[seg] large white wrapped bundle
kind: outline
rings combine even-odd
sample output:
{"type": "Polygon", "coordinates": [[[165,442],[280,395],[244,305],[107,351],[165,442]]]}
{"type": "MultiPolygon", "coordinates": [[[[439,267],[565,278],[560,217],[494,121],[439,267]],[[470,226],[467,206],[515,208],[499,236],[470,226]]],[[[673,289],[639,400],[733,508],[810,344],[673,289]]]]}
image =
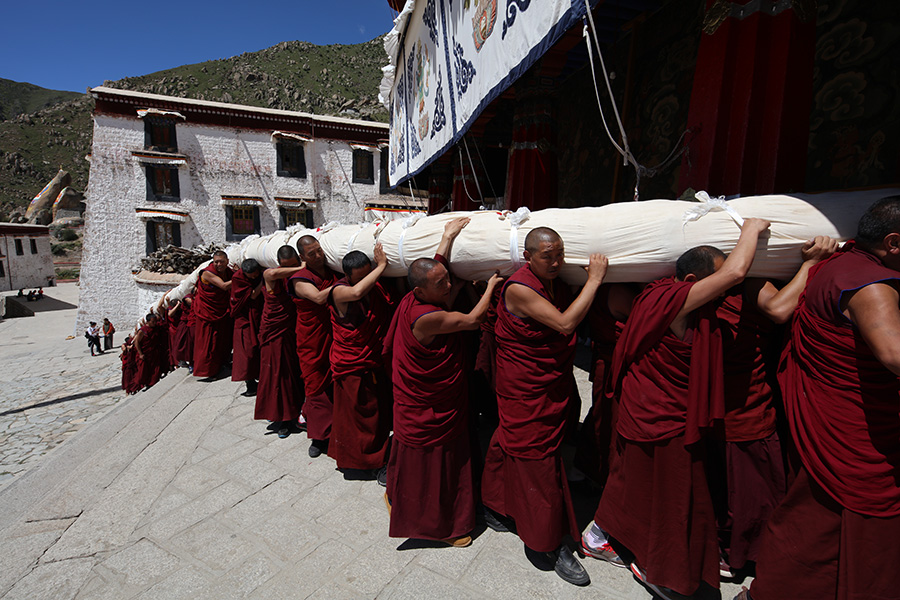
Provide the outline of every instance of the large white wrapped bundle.
{"type": "MultiPolygon", "coordinates": [[[[789,280],[800,266],[800,247],[818,234],[844,240],[854,237],[859,217],[875,200],[900,193],[899,189],[813,194],[755,196],[707,203],[660,200],[571,209],[548,209],[531,213],[524,209],[511,213],[485,211],[419,216],[394,221],[345,225],[329,224],[313,231],[297,226],[262,237],[253,236],[226,248],[232,263],[238,265],[244,258],[254,258],[266,267],[277,267],[277,249],[286,243],[294,247],[302,235],[317,236],[332,268],[341,271],[341,258],[352,250],[360,250],[372,258],[376,242],[382,243],[388,259],[387,276],[405,276],[409,264],[417,258],[434,256],[446,223],[459,216],[468,216],[471,220],[454,243],[451,255],[454,274],[465,279],[486,279],[495,271],[508,276],[521,266],[525,237],[530,230],[544,225],[557,231],[564,241],[567,264],[561,276],[572,284],[584,283],[589,254],[597,252],[607,255],[610,265],[606,281],[649,281],[674,273],[674,263],[685,250],[705,243],[729,253],[734,247],[740,234],[738,220],[755,216],[772,222],[769,236],[760,241],[750,276],[789,280]]],[[[172,298],[182,298],[198,280],[200,268],[168,294],[172,298]]]]}

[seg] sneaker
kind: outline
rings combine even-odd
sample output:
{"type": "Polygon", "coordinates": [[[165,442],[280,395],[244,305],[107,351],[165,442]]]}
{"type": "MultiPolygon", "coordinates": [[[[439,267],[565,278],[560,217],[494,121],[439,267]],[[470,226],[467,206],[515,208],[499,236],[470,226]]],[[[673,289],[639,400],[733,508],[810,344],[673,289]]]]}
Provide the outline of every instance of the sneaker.
{"type": "Polygon", "coordinates": [[[549,559],[554,562],[554,570],[560,578],[569,583],[580,586],[585,586],[590,584],[590,578],[584,568],[566,544],[562,544],[557,551],[547,553],[549,559]]]}
{"type": "Polygon", "coordinates": [[[288,437],[290,433],[289,429],[286,427],[282,427],[278,430],[277,434],[280,439],[284,439],[288,437]]]}
{"type": "Polygon", "coordinates": [[[733,579],[735,575],[728,562],[724,556],[720,555],[719,567],[720,573],[720,577],[724,579],[733,579]]]}
{"type": "Polygon", "coordinates": [[[635,577],[649,590],[664,600],[692,600],[692,596],[686,596],[666,587],[657,585],[652,583],[647,580],[645,575],[635,562],[630,564],[630,568],[635,577]]]}
{"type": "Polygon", "coordinates": [[[752,600],[749,590],[746,586],[742,586],[741,592],[736,596],[735,596],[733,600],[752,600]]]}
{"type": "Polygon", "coordinates": [[[508,526],[503,522],[499,516],[494,513],[490,508],[484,507],[484,520],[487,527],[496,532],[509,532],[510,530],[508,526]]]}
{"type": "Polygon", "coordinates": [[[386,465],[374,471],[374,475],[377,483],[383,487],[386,487],[387,483],[387,469],[386,465]]]}
{"type": "Polygon", "coordinates": [[[584,531],[581,538],[581,544],[582,550],[585,554],[597,559],[606,561],[617,567],[627,568],[627,564],[621,559],[609,543],[607,534],[592,520],[584,531]]]}

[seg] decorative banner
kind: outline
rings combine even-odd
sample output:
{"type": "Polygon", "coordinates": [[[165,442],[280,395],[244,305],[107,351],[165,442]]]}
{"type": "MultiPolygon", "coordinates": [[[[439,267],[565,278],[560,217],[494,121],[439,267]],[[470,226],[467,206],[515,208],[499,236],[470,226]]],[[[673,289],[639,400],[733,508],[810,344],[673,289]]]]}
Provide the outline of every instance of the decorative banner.
{"type": "Polygon", "coordinates": [[[461,138],[486,106],[506,89],[531,66],[570,28],[585,15],[586,0],[409,0],[385,40],[385,48],[394,63],[384,68],[381,98],[390,112],[389,183],[394,186],[419,172],[461,138]]]}

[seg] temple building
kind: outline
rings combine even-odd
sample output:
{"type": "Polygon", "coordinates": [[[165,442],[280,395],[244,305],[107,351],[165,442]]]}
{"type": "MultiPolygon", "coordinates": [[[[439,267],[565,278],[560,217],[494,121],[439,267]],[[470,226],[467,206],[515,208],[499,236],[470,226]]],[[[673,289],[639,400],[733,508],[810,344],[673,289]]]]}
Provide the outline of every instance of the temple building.
{"type": "Polygon", "coordinates": [[[0,223],[0,292],[24,289],[27,291],[41,287],[54,285],[55,273],[52,258],[49,228],[44,225],[0,223]]]}
{"type": "Polygon", "coordinates": [[[182,278],[140,271],[140,258],[169,245],[184,247],[239,241],[251,235],[265,235],[298,224],[312,228],[334,221],[350,223],[423,211],[424,201],[387,190],[380,158],[389,133],[386,124],[288,111],[171,97],[100,87],[90,90],[95,100],[89,182],[85,195],[85,227],[78,324],[107,317],[122,328],[136,323],[145,309],[182,278]]]}

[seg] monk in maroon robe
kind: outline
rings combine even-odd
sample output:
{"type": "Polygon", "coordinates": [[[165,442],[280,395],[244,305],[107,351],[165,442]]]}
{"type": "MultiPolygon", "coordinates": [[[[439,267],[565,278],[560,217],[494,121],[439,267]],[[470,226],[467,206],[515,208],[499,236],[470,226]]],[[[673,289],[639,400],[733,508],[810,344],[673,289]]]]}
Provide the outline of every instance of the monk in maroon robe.
{"type": "Polygon", "coordinates": [[[193,298],[193,291],[177,302],[178,312],[180,316],[174,339],[174,355],[178,362],[179,366],[189,367],[192,371],[193,353],[193,330],[194,322],[193,313],[191,309],[193,298]]]}
{"type": "Polygon", "coordinates": [[[260,373],[254,417],[271,421],[270,430],[276,431],[279,438],[286,438],[295,430],[303,400],[303,385],[297,360],[295,336],[296,312],[287,284],[288,279],[301,270],[299,258],[293,247],[284,245],[277,252],[279,267],[264,270],[263,275],[265,285],[264,302],[258,338],[260,346],[260,373]]]}
{"type": "Polygon", "coordinates": [[[724,445],[717,444],[722,469],[711,475],[710,481],[720,525],[720,543],[723,553],[720,569],[723,576],[733,576],[733,572],[742,570],[748,561],[755,561],[758,553],[758,540],[768,519],[787,491],[782,447],[776,428],[775,390],[771,381],[780,347],[775,324],[785,324],[793,313],[812,266],[832,254],[837,247],[836,241],[823,235],[807,242],[801,250],[802,265],[795,277],[779,290],[772,282],[762,279],[749,279],[728,291],[716,309],[723,335],[725,390],[724,445]]]}
{"type": "Polygon", "coordinates": [[[214,252],[212,263],[203,270],[198,281],[192,308],[194,315],[194,356],[193,373],[196,377],[215,378],[230,359],[232,338],[232,324],[229,313],[231,279],[233,272],[228,265],[228,257],[223,251],[214,252]]]}
{"type": "Polygon", "coordinates": [[[485,462],[482,484],[483,503],[491,511],[486,514],[488,525],[497,530],[498,514],[513,519],[519,536],[530,551],[547,554],[548,563],[565,581],[578,585],[587,585],[591,579],[563,540],[566,534],[578,535],[560,449],[575,392],[573,365],[576,340],[575,329],[587,313],[606,271],[607,260],[599,254],[590,256],[587,283],[573,302],[567,285],[558,278],[564,259],[563,241],[553,229],[541,227],[531,231],[525,239],[525,263],[503,286],[495,331],[497,345],[496,380],[499,416],[499,425],[491,440],[485,462]]]}
{"type": "Polygon", "coordinates": [[[721,338],[713,300],[744,279],[751,265],[760,233],[769,227],[767,220],[746,219],[736,247],[727,260],[719,249],[703,246],[689,250],[676,262],[676,278],[661,279],[649,285],[636,299],[613,356],[607,393],[618,399],[617,452],[612,458],[609,477],[593,522],[630,550],[636,557],[631,569],[653,592],[665,598],[694,594],[703,582],[717,589],[719,584],[719,556],[714,509],[707,484],[703,452],[705,436],[716,420],[724,417],[721,338]]]}
{"type": "Polygon", "coordinates": [[[129,395],[136,393],[141,390],[138,379],[137,354],[132,344],[133,340],[131,336],[127,336],[121,347],[121,353],[120,357],[122,364],[122,389],[129,395]]]}
{"type": "Polygon", "coordinates": [[[137,355],[137,373],[136,378],[139,388],[145,390],[156,384],[161,377],[162,367],[160,363],[159,340],[160,330],[157,315],[152,312],[145,317],[144,322],[137,331],[133,341],[133,346],[137,355]]]}
{"type": "Polygon", "coordinates": [[[394,433],[387,473],[388,481],[385,497],[390,507],[390,536],[444,541],[452,546],[462,547],[471,544],[470,533],[475,525],[475,502],[471,448],[468,419],[467,362],[463,332],[476,330],[486,314],[498,277],[491,278],[481,299],[469,313],[448,311],[454,299],[447,259],[453,241],[470,219],[463,217],[448,223],[434,259],[419,259],[410,264],[408,280],[412,290],[401,301],[385,340],[385,350],[390,353],[394,400],[394,433]]]}
{"type": "Polygon", "coordinates": [[[861,218],[856,239],[830,258],[814,266],[794,316],[791,336],[779,377],[789,424],[803,466],[769,521],[761,542],[755,582],[738,597],[765,600],[789,598],[854,600],[898,598],[900,584],[900,496],[900,377],[900,196],[892,196],[874,203],[861,218]]]}
{"type": "Polygon", "coordinates": [[[349,252],[341,261],[345,276],[332,287],[329,300],[331,313],[333,340],[330,352],[334,382],[334,410],[329,453],[347,478],[375,478],[379,484],[386,486],[386,468],[391,427],[391,386],[382,358],[383,341],[392,316],[392,308],[387,293],[377,281],[388,263],[380,243],[375,245],[375,268],[366,255],[358,251],[349,252]]]}
{"type": "Polygon", "coordinates": [[[230,301],[229,314],[234,324],[233,337],[233,360],[231,381],[245,381],[247,388],[242,395],[248,397],[256,395],[260,361],[258,335],[263,304],[263,291],[264,281],[262,275],[263,269],[255,259],[246,259],[241,264],[241,269],[235,272],[231,280],[230,301]]]}
{"type": "Polygon", "coordinates": [[[305,387],[306,398],[302,410],[311,444],[308,451],[310,457],[315,458],[327,451],[333,420],[333,381],[331,369],[330,354],[332,339],[332,329],[328,298],[332,287],[340,277],[325,264],[325,253],[314,236],[303,236],[296,243],[298,254],[307,267],[294,275],[289,281],[297,313],[296,329],[297,353],[305,387]]]}
{"type": "Polygon", "coordinates": [[[165,305],[169,358],[169,362],[173,369],[179,366],[180,361],[177,352],[178,351],[177,340],[178,330],[184,315],[181,309],[180,301],[169,299],[165,300],[165,305]]]}

